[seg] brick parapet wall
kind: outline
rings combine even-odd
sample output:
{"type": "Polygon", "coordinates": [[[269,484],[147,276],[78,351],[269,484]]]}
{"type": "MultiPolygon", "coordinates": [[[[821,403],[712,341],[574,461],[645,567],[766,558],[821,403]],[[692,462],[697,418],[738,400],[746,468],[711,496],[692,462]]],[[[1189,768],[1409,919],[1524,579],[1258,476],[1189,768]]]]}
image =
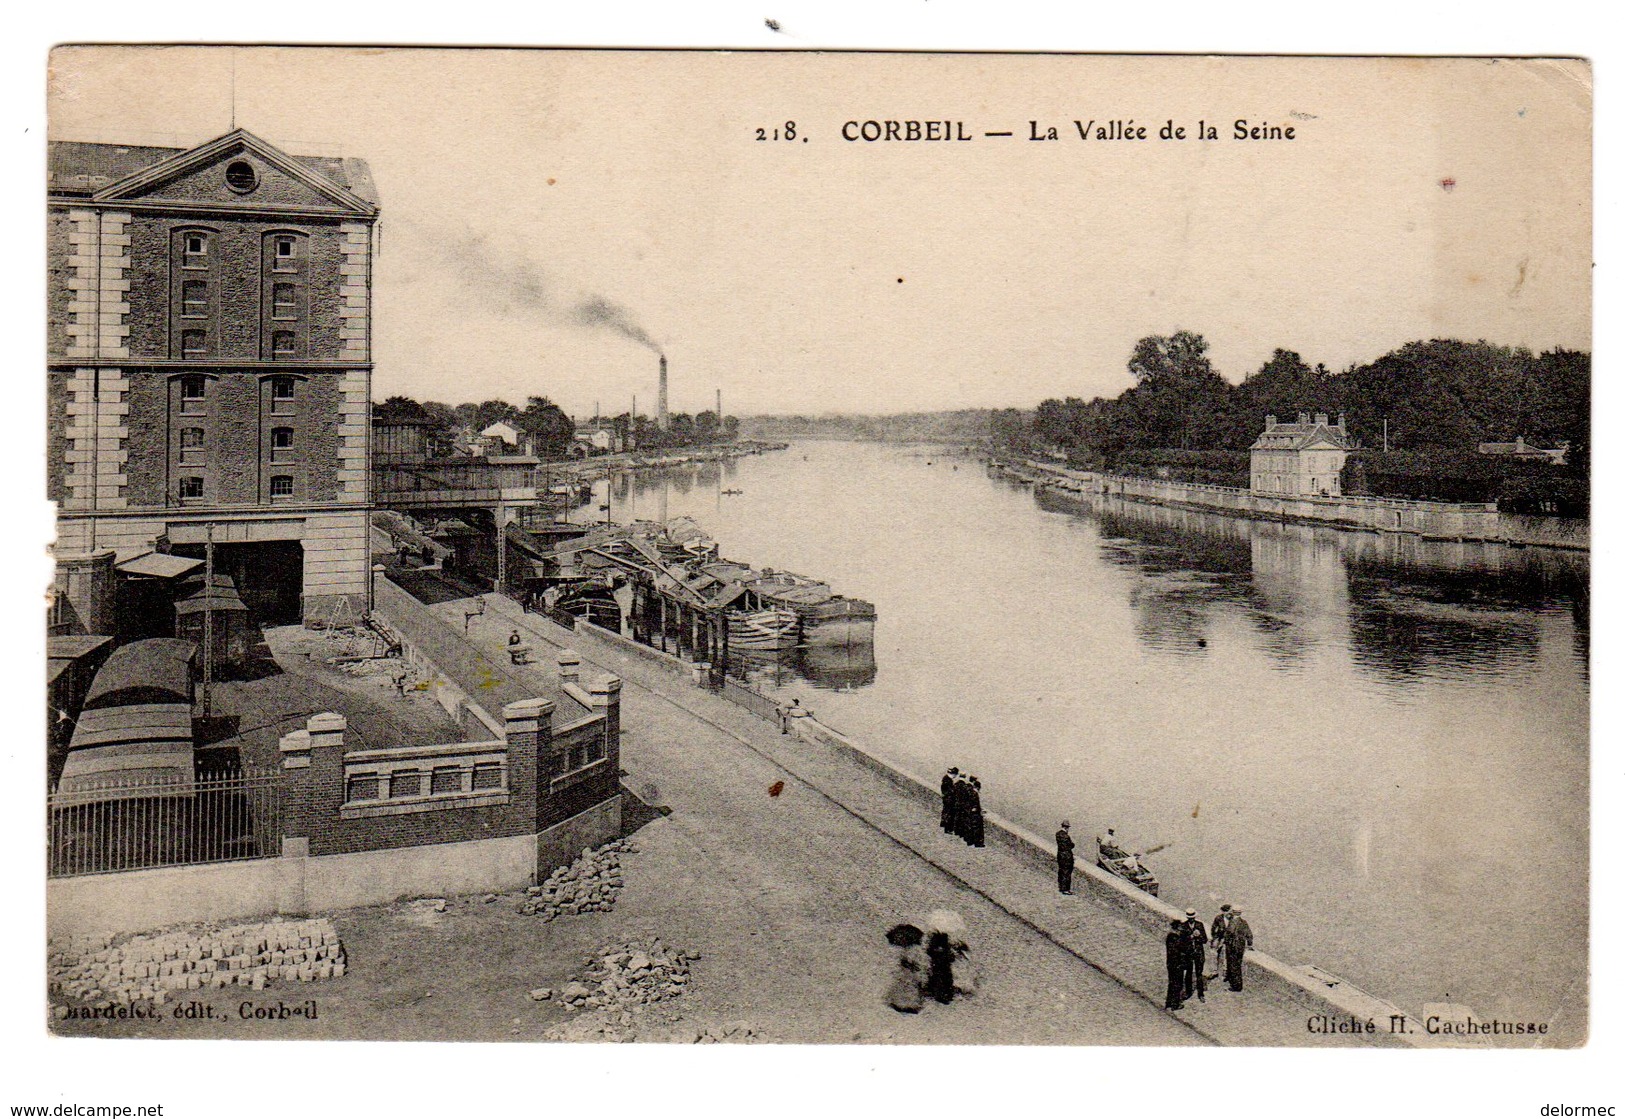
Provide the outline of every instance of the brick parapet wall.
{"type": "MultiPolygon", "coordinates": [[[[352,758],[369,756],[360,767],[371,771],[377,750],[355,750],[345,744],[345,719],[329,712],[312,716],[305,729],[284,736],[280,744],[283,761],[285,830],[289,836],[305,839],[304,852],[317,856],[537,834],[540,802],[550,799],[539,771],[538,758],[551,752],[551,705],[541,700],[504,708],[507,733],[503,741],[466,743],[436,751],[433,761],[442,765],[460,755],[471,757],[506,753],[506,778],[503,803],[484,803],[473,806],[431,800],[408,804],[383,798],[366,802],[373,815],[356,815],[353,805],[347,809],[347,772],[358,768],[352,758]]],[[[426,762],[422,781],[429,780],[426,762]]]]}

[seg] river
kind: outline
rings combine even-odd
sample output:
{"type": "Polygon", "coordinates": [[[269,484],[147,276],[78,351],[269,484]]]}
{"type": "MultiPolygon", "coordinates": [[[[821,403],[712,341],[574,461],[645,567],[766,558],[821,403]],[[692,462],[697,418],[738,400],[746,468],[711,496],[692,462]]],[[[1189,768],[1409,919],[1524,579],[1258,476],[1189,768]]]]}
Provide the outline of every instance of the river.
{"type": "Polygon", "coordinates": [[[986,807],[1045,836],[1066,816],[1082,841],[1112,825],[1134,850],[1166,845],[1146,860],[1163,882],[1162,897],[1210,916],[1227,900],[1244,908],[1261,948],[1291,963],[1315,963],[1414,1013],[1433,1001],[1468,1005],[1477,1015],[1552,1022],[1558,1036],[1584,1036],[1587,993],[1588,851],[1588,559],[1583,555],[1265,523],[1093,498],[1068,503],[989,476],[979,463],[921,447],[808,440],[783,452],[615,480],[615,520],[691,515],[730,558],[815,576],[878,607],[874,661],[758,671],[758,686],[804,705],[887,761],[932,783],[949,764],[981,776],[986,807]]]}

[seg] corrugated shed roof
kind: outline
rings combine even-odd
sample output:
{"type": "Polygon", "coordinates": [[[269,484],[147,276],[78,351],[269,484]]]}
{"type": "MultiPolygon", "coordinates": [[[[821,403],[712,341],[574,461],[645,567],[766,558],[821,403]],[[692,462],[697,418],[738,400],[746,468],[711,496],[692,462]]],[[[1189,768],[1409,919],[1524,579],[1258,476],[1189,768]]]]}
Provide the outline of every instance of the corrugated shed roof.
{"type": "Polygon", "coordinates": [[[172,638],[154,638],[131,643],[114,650],[97,674],[87,693],[85,710],[141,703],[191,701],[191,662],[196,653],[194,642],[172,638]]]}
{"type": "Polygon", "coordinates": [[[83,712],[77,721],[69,749],[126,747],[125,753],[132,747],[138,750],[147,743],[168,741],[185,743],[189,751],[192,743],[191,705],[177,703],[152,703],[107,708],[83,712]]]}
{"type": "Polygon", "coordinates": [[[175,604],[176,615],[183,616],[202,613],[206,610],[221,612],[246,612],[247,608],[235,590],[230,588],[214,587],[207,590],[202,590],[175,604]]]}
{"type": "Polygon", "coordinates": [[[115,565],[117,569],[125,574],[158,578],[173,578],[186,575],[203,566],[206,561],[156,552],[150,552],[115,565]]]}

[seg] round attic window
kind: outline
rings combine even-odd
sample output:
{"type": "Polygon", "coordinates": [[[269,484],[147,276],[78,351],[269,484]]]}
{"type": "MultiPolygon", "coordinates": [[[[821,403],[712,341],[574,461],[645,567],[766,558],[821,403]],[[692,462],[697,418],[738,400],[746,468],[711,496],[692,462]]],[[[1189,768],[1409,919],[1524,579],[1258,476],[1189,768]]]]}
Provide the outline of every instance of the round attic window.
{"type": "Polygon", "coordinates": [[[229,164],[224,172],[227,185],[233,190],[239,193],[246,193],[252,191],[257,185],[257,174],[252,165],[245,161],[238,160],[229,164]]]}

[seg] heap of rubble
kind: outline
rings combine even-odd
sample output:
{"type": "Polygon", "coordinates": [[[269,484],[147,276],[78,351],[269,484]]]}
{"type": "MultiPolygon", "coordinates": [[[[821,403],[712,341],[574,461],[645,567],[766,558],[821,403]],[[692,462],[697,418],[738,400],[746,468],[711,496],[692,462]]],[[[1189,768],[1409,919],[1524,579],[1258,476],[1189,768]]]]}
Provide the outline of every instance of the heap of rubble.
{"type": "MultiPolygon", "coordinates": [[[[52,999],[66,998],[101,1009],[141,1001],[164,1003],[171,992],[243,986],[259,991],[275,980],[302,982],[344,976],[346,965],[342,942],[330,920],[324,918],[260,923],[136,936],[118,941],[108,937],[76,937],[51,942],[48,948],[48,982],[52,999]]],[[[66,1006],[57,1006],[57,1016],[66,1016],[66,1006]]]]}
{"type": "Polygon", "coordinates": [[[623,886],[621,855],[635,853],[639,850],[632,840],[623,838],[605,845],[596,851],[585,847],[580,856],[567,866],[555,870],[542,885],[527,887],[526,896],[517,907],[517,911],[526,915],[538,915],[548,922],[559,916],[593,912],[607,912],[613,909],[618,894],[623,886]]]}
{"type": "Polygon", "coordinates": [[[612,1010],[633,1005],[649,1004],[675,998],[683,993],[690,979],[690,964],[699,955],[668,947],[657,937],[645,944],[630,942],[604,946],[586,960],[589,967],[587,980],[569,983],[557,994],[560,1001],[570,1010],[607,1008],[612,1010]]]}

